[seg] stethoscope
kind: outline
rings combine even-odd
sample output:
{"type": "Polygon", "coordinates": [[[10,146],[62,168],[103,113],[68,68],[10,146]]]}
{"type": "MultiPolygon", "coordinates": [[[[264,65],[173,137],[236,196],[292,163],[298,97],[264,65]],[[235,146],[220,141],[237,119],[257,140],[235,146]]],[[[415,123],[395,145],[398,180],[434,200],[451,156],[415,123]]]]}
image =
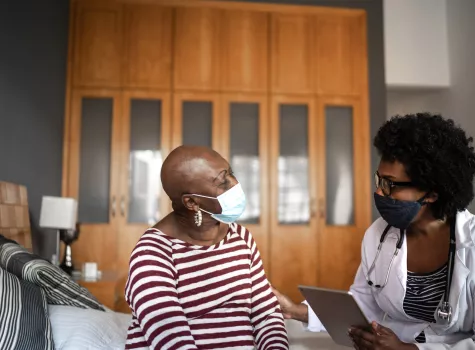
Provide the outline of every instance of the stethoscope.
{"type": "MultiPolygon", "coordinates": [[[[452,318],[452,308],[449,301],[454,265],[456,248],[455,225],[455,219],[450,220],[450,244],[449,253],[447,274],[445,291],[442,302],[438,307],[436,311],[436,318],[440,323],[449,324],[452,318]]],[[[405,236],[405,231],[401,229],[399,237],[387,271],[383,285],[373,283],[370,279],[370,274],[374,271],[376,263],[387,235],[391,226],[387,225],[380,239],[375,258],[367,273],[367,282],[370,286],[381,290],[383,288],[387,285],[393,262],[400,250],[403,244],[405,236]]]]}

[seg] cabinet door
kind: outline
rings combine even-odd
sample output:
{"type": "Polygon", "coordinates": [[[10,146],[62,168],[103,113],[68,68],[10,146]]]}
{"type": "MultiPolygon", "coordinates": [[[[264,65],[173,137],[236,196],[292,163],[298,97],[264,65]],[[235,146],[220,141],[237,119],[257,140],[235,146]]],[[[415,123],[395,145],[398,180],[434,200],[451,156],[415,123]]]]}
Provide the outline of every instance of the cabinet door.
{"type": "Polygon", "coordinates": [[[170,149],[170,93],[135,92],[123,92],[123,112],[121,120],[121,184],[121,194],[118,200],[118,213],[120,220],[118,243],[118,254],[119,272],[127,273],[130,254],[140,237],[148,227],[153,226],[169,212],[169,199],[163,191],[160,179],[161,166],[170,149]]]}
{"type": "Polygon", "coordinates": [[[270,269],[272,285],[296,300],[300,300],[301,296],[297,288],[299,284],[317,285],[317,226],[316,203],[316,171],[315,167],[316,149],[316,118],[313,98],[284,97],[273,97],[271,104],[272,108],[271,123],[271,143],[270,178],[271,184],[270,197],[271,237],[270,269]]]}
{"type": "Polygon", "coordinates": [[[176,14],[175,27],[174,54],[174,88],[180,90],[215,90],[219,89],[219,27],[221,11],[213,8],[195,7],[180,7],[175,9],[176,14]]]}
{"type": "Polygon", "coordinates": [[[271,42],[271,66],[272,82],[271,89],[273,93],[307,94],[312,93],[314,89],[314,62],[319,59],[314,56],[313,50],[314,44],[312,26],[313,17],[301,14],[280,14],[274,13],[272,17],[271,42]]]}
{"type": "Polygon", "coordinates": [[[125,59],[125,77],[124,86],[129,87],[158,88],[167,89],[171,88],[171,71],[172,25],[172,8],[152,5],[125,5],[124,9],[125,23],[125,31],[124,29],[125,41],[124,53],[125,59]]]}
{"type": "Polygon", "coordinates": [[[220,109],[219,98],[219,94],[195,93],[183,93],[181,94],[175,94],[174,98],[173,121],[173,141],[172,139],[173,148],[183,145],[203,146],[212,148],[218,152],[223,154],[222,137],[220,133],[222,120],[219,116],[220,109]]]}
{"type": "Polygon", "coordinates": [[[268,87],[268,46],[268,14],[263,12],[244,11],[236,10],[227,10],[223,12],[221,28],[222,33],[220,49],[221,57],[221,76],[222,90],[226,91],[241,92],[266,92],[268,87]]]}
{"type": "Polygon", "coordinates": [[[316,75],[316,86],[318,94],[333,95],[356,95],[361,93],[368,94],[364,89],[367,78],[366,59],[367,54],[366,49],[366,21],[364,12],[355,11],[355,13],[338,15],[339,14],[324,14],[316,16],[315,25],[315,52],[314,56],[317,57],[318,63],[315,69],[316,75]]]}
{"type": "Polygon", "coordinates": [[[119,94],[113,91],[97,90],[81,90],[73,93],[71,116],[66,139],[67,158],[67,180],[63,195],[78,199],[78,220],[81,229],[78,241],[72,245],[74,261],[78,263],[93,261],[98,263],[99,268],[105,270],[114,269],[116,265],[116,240],[118,211],[119,161],[119,127],[120,105],[119,94]]]}
{"type": "Polygon", "coordinates": [[[268,148],[269,134],[269,122],[267,108],[267,99],[265,95],[260,96],[241,94],[224,94],[221,100],[223,125],[222,136],[224,142],[222,155],[228,160],[238,180],[241,184],[246,195],[247,201],[246,209],[238,222],[246,227],[253,235],[258,245],[265,267],[268,273],[269,237],[269,215],[268,168],[269,152],[268,148]]]}
{"type": "Polygon", "coordinates": [[[369,126],[362,112],[361,104],[358,99],[346,98],[321,98],[317,100],[318,129],[318,141],[317,176],[319,204],[318,253],[319,285],[326,288],[343,289],[349,288],[352,283],[361,258],[361,243],[365,230],[369,227],[371,218],[371,189],[369,137],[369,126]]]}
{"type": "Polygon", "coordinates": [[[121,83],[121,52],[122,30],[122,10],[121,5],[115,2],[89,1],[81,1],[75,3],[75,23],[73,71],[73,85],[77,87],[119,87],[121,83]]]}

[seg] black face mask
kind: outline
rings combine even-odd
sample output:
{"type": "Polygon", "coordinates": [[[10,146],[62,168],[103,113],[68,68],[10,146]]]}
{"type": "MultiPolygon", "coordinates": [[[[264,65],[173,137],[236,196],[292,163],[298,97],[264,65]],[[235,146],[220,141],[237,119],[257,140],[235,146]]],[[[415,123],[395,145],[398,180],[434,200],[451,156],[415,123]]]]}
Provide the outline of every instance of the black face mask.
{"type": "Polygon", "coordinates": [[[425,203],[423,202],[427,195],[425,195],[419,200],[414,202],[397,200],[390,197],[382,196],[374,192],[374,199],[376,207],[383,219],[390,225],[396,228],[405,230],[411,223],[425,203]]]}

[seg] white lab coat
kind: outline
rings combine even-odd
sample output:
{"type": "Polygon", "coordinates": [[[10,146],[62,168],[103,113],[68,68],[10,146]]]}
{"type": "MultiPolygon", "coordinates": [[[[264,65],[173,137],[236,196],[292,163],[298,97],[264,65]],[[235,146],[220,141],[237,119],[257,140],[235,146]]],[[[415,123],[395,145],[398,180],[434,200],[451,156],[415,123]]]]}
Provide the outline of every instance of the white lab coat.
{"type": "MultiPolygon", "coordinates": [[[[424,322],[408,316],[403,309],[403,301],[405,296],[407,276],[407,247],[405,239],[399,254],[394,260],[387,284],[382,290],[378,290],[368,285],[366,277],[369,268],[374,260],[382,233],[388,224],[381,218],[375,221],[365,234],[362,245],[362,260],[350,290],[354,296],[363,312],[370,321],[375,321],[393,330],[403,342],[416,343],[414,338],[424,330],[426,338],[426,344],[416,344],[422,350],[450,349],[455,350],[475,350],[474,335],[475,325],[474,321],[475,309],[475,216],[467,211],[457,213],[456,224],[456,253],[452,283],[449,300],[453,310],[452,320],[449,325],[436,324],[424,322]]],[[[376,284],[383,284],[391,258],[394,252],[399,235],[399,229],[390,228],[374,270],[369,278],[376,284]]],[[[305,326],[311,331],[324,331],[324,327],[309,306],[309,324],[305,326]]]]}

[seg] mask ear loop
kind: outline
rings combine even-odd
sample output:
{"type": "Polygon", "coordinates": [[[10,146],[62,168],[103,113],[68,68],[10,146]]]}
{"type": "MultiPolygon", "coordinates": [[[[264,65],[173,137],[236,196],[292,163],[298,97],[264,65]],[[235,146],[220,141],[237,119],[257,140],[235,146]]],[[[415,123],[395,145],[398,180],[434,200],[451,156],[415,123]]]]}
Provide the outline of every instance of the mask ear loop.
{"type": "Polygon", "coordinates": [[[424,195],[418,200],[417,201],[421,206],[428,205],[429,203],[424,201],[426,200],[424,199],[427,199],[430,195],[433,192],[428,192],[424,195]]]}
{"type": "MultiPolygon", "coordinates": [[[[216,197],[207,196],[198,194],[183,194],[182,197],[182,202],[184,205],[183,200],[184,196],[193,196],[201,198],[211,199],[218,200],[216,197]]],[[[199,207],[199,211],[201,211],[210,215],[216,215],[199,207]]]]}

